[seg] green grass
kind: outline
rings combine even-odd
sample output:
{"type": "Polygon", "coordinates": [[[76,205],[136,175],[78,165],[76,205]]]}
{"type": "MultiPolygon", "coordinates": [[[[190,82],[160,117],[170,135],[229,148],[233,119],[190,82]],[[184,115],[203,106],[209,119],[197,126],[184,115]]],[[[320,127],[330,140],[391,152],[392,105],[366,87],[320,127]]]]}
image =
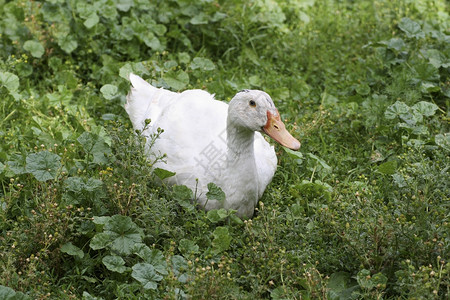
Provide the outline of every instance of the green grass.
{"type": "Polygon", "coordinates": [[[0,209],[0,299],[428,299],[449,298],[449,166],[450,32],[449,5],[445,0],[389,1],[311,0],[197,1],[69,0],[35,1],[0,1],[0,209]],[[199,87],[215,94],[218,99],[228,100],[243,88],[260,88],[271,94],[290,132],[303,142],[299,153],[287,152],[277,145],[279,164],[275,177],[264,194],[253,220],[242,221],[223,209],[206,213],[195,209],[189,201],[193,194],[184,187],[168,187],[160,184],[144,154],[143,137],[136,138],[123,107],[129,86],[126,76],[131,70],[152,83],[175,91],[199,87]]]}

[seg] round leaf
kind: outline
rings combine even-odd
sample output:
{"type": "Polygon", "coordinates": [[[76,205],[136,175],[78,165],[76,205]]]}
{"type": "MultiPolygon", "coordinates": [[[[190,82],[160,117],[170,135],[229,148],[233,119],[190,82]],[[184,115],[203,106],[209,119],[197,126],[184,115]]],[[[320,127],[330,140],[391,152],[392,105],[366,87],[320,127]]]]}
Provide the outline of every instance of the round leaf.
{"type": "Polygon", "coordinates": [[[45,181],[56,178],[57,173],[58,169],[61,167],[60,158],[59,156],[55,154],[48,151],[40,151],[42,152],[30,154],[26,158],[26,168],[27,172],[31,173],[38,181],[45,181]]]}
{"type": "Polygon", "coordinates": [[[105,99],[110,100],[112,99],[117,95],[118,87],[114,85],[110,84],[105,84],[105,85],[101,87],[100,91],[105,99]]]}
{"type": "Polygon", "coordinates": [[[178,249],[179,249],[181,253],[186,254],[198,253],[199,251],[199,246],[194,243],[193,241],[186,239],[181,239],[179,243],[179,245],[178,249]]]}
{"type": "Polygon", "coordinates": [[[80,258],[80,259],[84,257],[84,253],[81,249],[74,245],[70,242],[68,242],[61,247],[61,252],[65,253],[72,256],[76,256],[80,258]]]}
{"type": "Polygon", "coordinates": [[[19,86],[19,77],[16,75],[12,73],[8,72],[0,72],[0,81],[1,85],[6,87],[10,92],[13,92],[17,90],[19,86]]]}
{"type": "Polygon", "coordinates": [[[121,254],[127,255],[131,254],[134,244],[142,242],[142,229],[137,226],[128,216],[116,215],[111,217],[111,218],[105,226],[105,230],[104,234],[108,235],[111,241],[111,249],[116,251],[121,254]]]}
{"type": "Polygon", "coordinates": [[[161,274],[166,275],[168,274],[167,267],[167,263],[163,254],[160,250],[156,249],[151,249],[146,245],[144,244],[138,243],[134,245],[133,249],[133,253],[134,253],[144,260],[145,262],[150,264],[154,267],[157,272],[161,274]]]}
{"type": "Polygon", "coordinates": [[[103,264],[105,265],[108,270],[119,273],[122,273],[126,271],[125,262],[122,258],[122,257],[114,255],[107,255],[109,256],[105,256],[102,260],[103,264]]]}
{"type": "Polygon", "coordinates": [[[96,25],[99,21],[99,18],[96,12],[92,12],[88,17],[83,24],[84,24],[86,28],[90,29],[96,25]]]}
{"type": "Polygon", "coordinates": [[[412,109],[415,110],[421,114],[425,116],[431,116],[435,114],[436,110],[438,110],[438,106],[433,103],[425,101],[421,101],[413,106],[412,105],[412,109]]]}
{"type": "Polygon", "coordinates": [[[409,37],[420,38],[426,37],[422,30],[420,25],[416,22],[408,18],[402,18],[401,22],[398,24],[399,28],[409,37]]]}
{"type": "Polygon", "coordinates": [[[208,191],[206,194],[206,196],[208,200],[216,200],[220,202],[223,202],[225,199],[225,194],[220,187],[211,182],[212,183],[208,183],[207,188],[208,186],[208,191]]]}
{"type": "Polygon", "coordinates": [[[134,265],[132,268],[132,277],[138,281],[143,285],[144,289],[156,289],[157,287],[157,281],[161,281],[163,277],[160,275],[156,273],[155,269],[151,264],[145,263],[141,263],[134,265]]]}
{"type": "Polygon", "coordinates": [[[217,227],[214,231],[213,233],[214,239],[212,243],[214,251],[214,252],[219,253],[224,251],[228,249],[231,243],[232,238],[229,234],[228,228],[226,227],[217,227]]]}
{"type": "Polygon", "coordinates": [[[166,73],[163,77],[164,81],[172,88],[175,90],[180,90],[184,88],[189,82],[189,77],[187,73],[181,70],[177,72],[171,71],[166,73]]]}
{"type": "Polygon", "coordinates": [[[195,57],[190,65],[190,67],[193,69],[199,69],[202,71],[210,71],[215,69],[215,67],[214,63],[210,60],[206,58],[199,57],[195,57]]]}
{"type": "Polygon", "coordinates": [[[29,40],[25,42],[23,48],[31,53],[32,56],[38,58],[42,57],[42,56],[45,52],[45,50],[43,46],[37,41],[31,40],[29,40]]]}

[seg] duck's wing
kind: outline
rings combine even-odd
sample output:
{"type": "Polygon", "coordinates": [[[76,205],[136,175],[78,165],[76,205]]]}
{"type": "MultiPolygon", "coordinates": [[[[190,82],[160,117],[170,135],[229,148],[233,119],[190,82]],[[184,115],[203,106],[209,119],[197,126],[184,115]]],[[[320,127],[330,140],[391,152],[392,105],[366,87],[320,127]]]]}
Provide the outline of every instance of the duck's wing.
{"type": "Polygon", "coordinates": [[[227,148],[226,139],[226,124],[228,104],[213,99],[213,95],[201,90],[188,90],[173,97],[168,105],[161,110],[159,116],[155,122],[151,122],[152,127],[158,127],[164,130],[152,147],[151,152],[155,154],[166,154],[165,163],[161,162],[156,166],[178,173],[174,177],[169,179],[169,183],[184,184],[194,189],[198,178],[199,184],[203,186],[210,182],[215,182],[219,177],[225,162],[227,148]]]}
{"type": "Polygon", "coordinates": [[[160,88],[154,87],[137,75],[130,73],[129,78],[132,85],[131,91],[127,96],[127,103],[125,104],[125,108],[133,125],[133,129],[141,130],[144,128],[146,119],[151,119],[152,122],[156,122],[161,115],[161,112],[173,101],[171,100],[179,94],[160,88]]]}

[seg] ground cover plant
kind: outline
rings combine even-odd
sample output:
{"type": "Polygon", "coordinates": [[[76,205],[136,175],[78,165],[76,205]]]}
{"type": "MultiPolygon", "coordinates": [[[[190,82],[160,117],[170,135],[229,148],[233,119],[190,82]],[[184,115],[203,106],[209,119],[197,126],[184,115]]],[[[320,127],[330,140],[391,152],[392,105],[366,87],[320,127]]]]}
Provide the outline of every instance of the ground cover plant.
{"type": "Polygon", "coordinates": [[[42,1],[0,1],[0,299],[449,299],[449,164],[450,35],[449,3],[443,0],[380,0],[230,1],[54,0],[42,1]],[[277,147],[279,162],[277,173],[263,196],[253,219],[241,221],[233,213],[221,209],[206,213],[195,208],[190,201],[194,194],[183,186],[167,187],[158,182],[170,173],[161,171],[151,175],[152,161],[145,159],[143,137],[133,131],[123,108],[129,87],[127,76],[131,70],[156,85],[176,91],[193,88],[205,89],[226,101],[243,88],[263,89],[271,95],[291,132],[303,142],[299,153],[277,147]]]}

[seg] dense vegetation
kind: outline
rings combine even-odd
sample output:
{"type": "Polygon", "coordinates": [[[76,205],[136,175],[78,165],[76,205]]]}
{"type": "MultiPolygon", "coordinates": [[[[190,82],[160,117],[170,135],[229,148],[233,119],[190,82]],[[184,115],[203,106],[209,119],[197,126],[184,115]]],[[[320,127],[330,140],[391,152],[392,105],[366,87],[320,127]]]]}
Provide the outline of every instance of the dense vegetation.
{"type": "Polygon", "coordinates": [[[262,299],[382,299],[449,299],[449,231],[449,166],[450,34],[449,5],[446,0],[247,0],[189,0],[50,0],[46,1],[0,0],[0,261],[0,299],[262,299]],[[220,210],[204,213],[191,204],[192,193],[182,186],[173,188],[158,184],[157,175],[150,175],[151,163],[146,158],[123,108],[129,85],[126,77],[131,70],[154,84],[174,90],[200,88],[216,94],[216,98],[228,100],[242,88],[260,88],[271,94],[290,131],[303,142],[299,153],[278,148],[279,167],[252,220],[241,221],[231,212],[220,210]]]}

